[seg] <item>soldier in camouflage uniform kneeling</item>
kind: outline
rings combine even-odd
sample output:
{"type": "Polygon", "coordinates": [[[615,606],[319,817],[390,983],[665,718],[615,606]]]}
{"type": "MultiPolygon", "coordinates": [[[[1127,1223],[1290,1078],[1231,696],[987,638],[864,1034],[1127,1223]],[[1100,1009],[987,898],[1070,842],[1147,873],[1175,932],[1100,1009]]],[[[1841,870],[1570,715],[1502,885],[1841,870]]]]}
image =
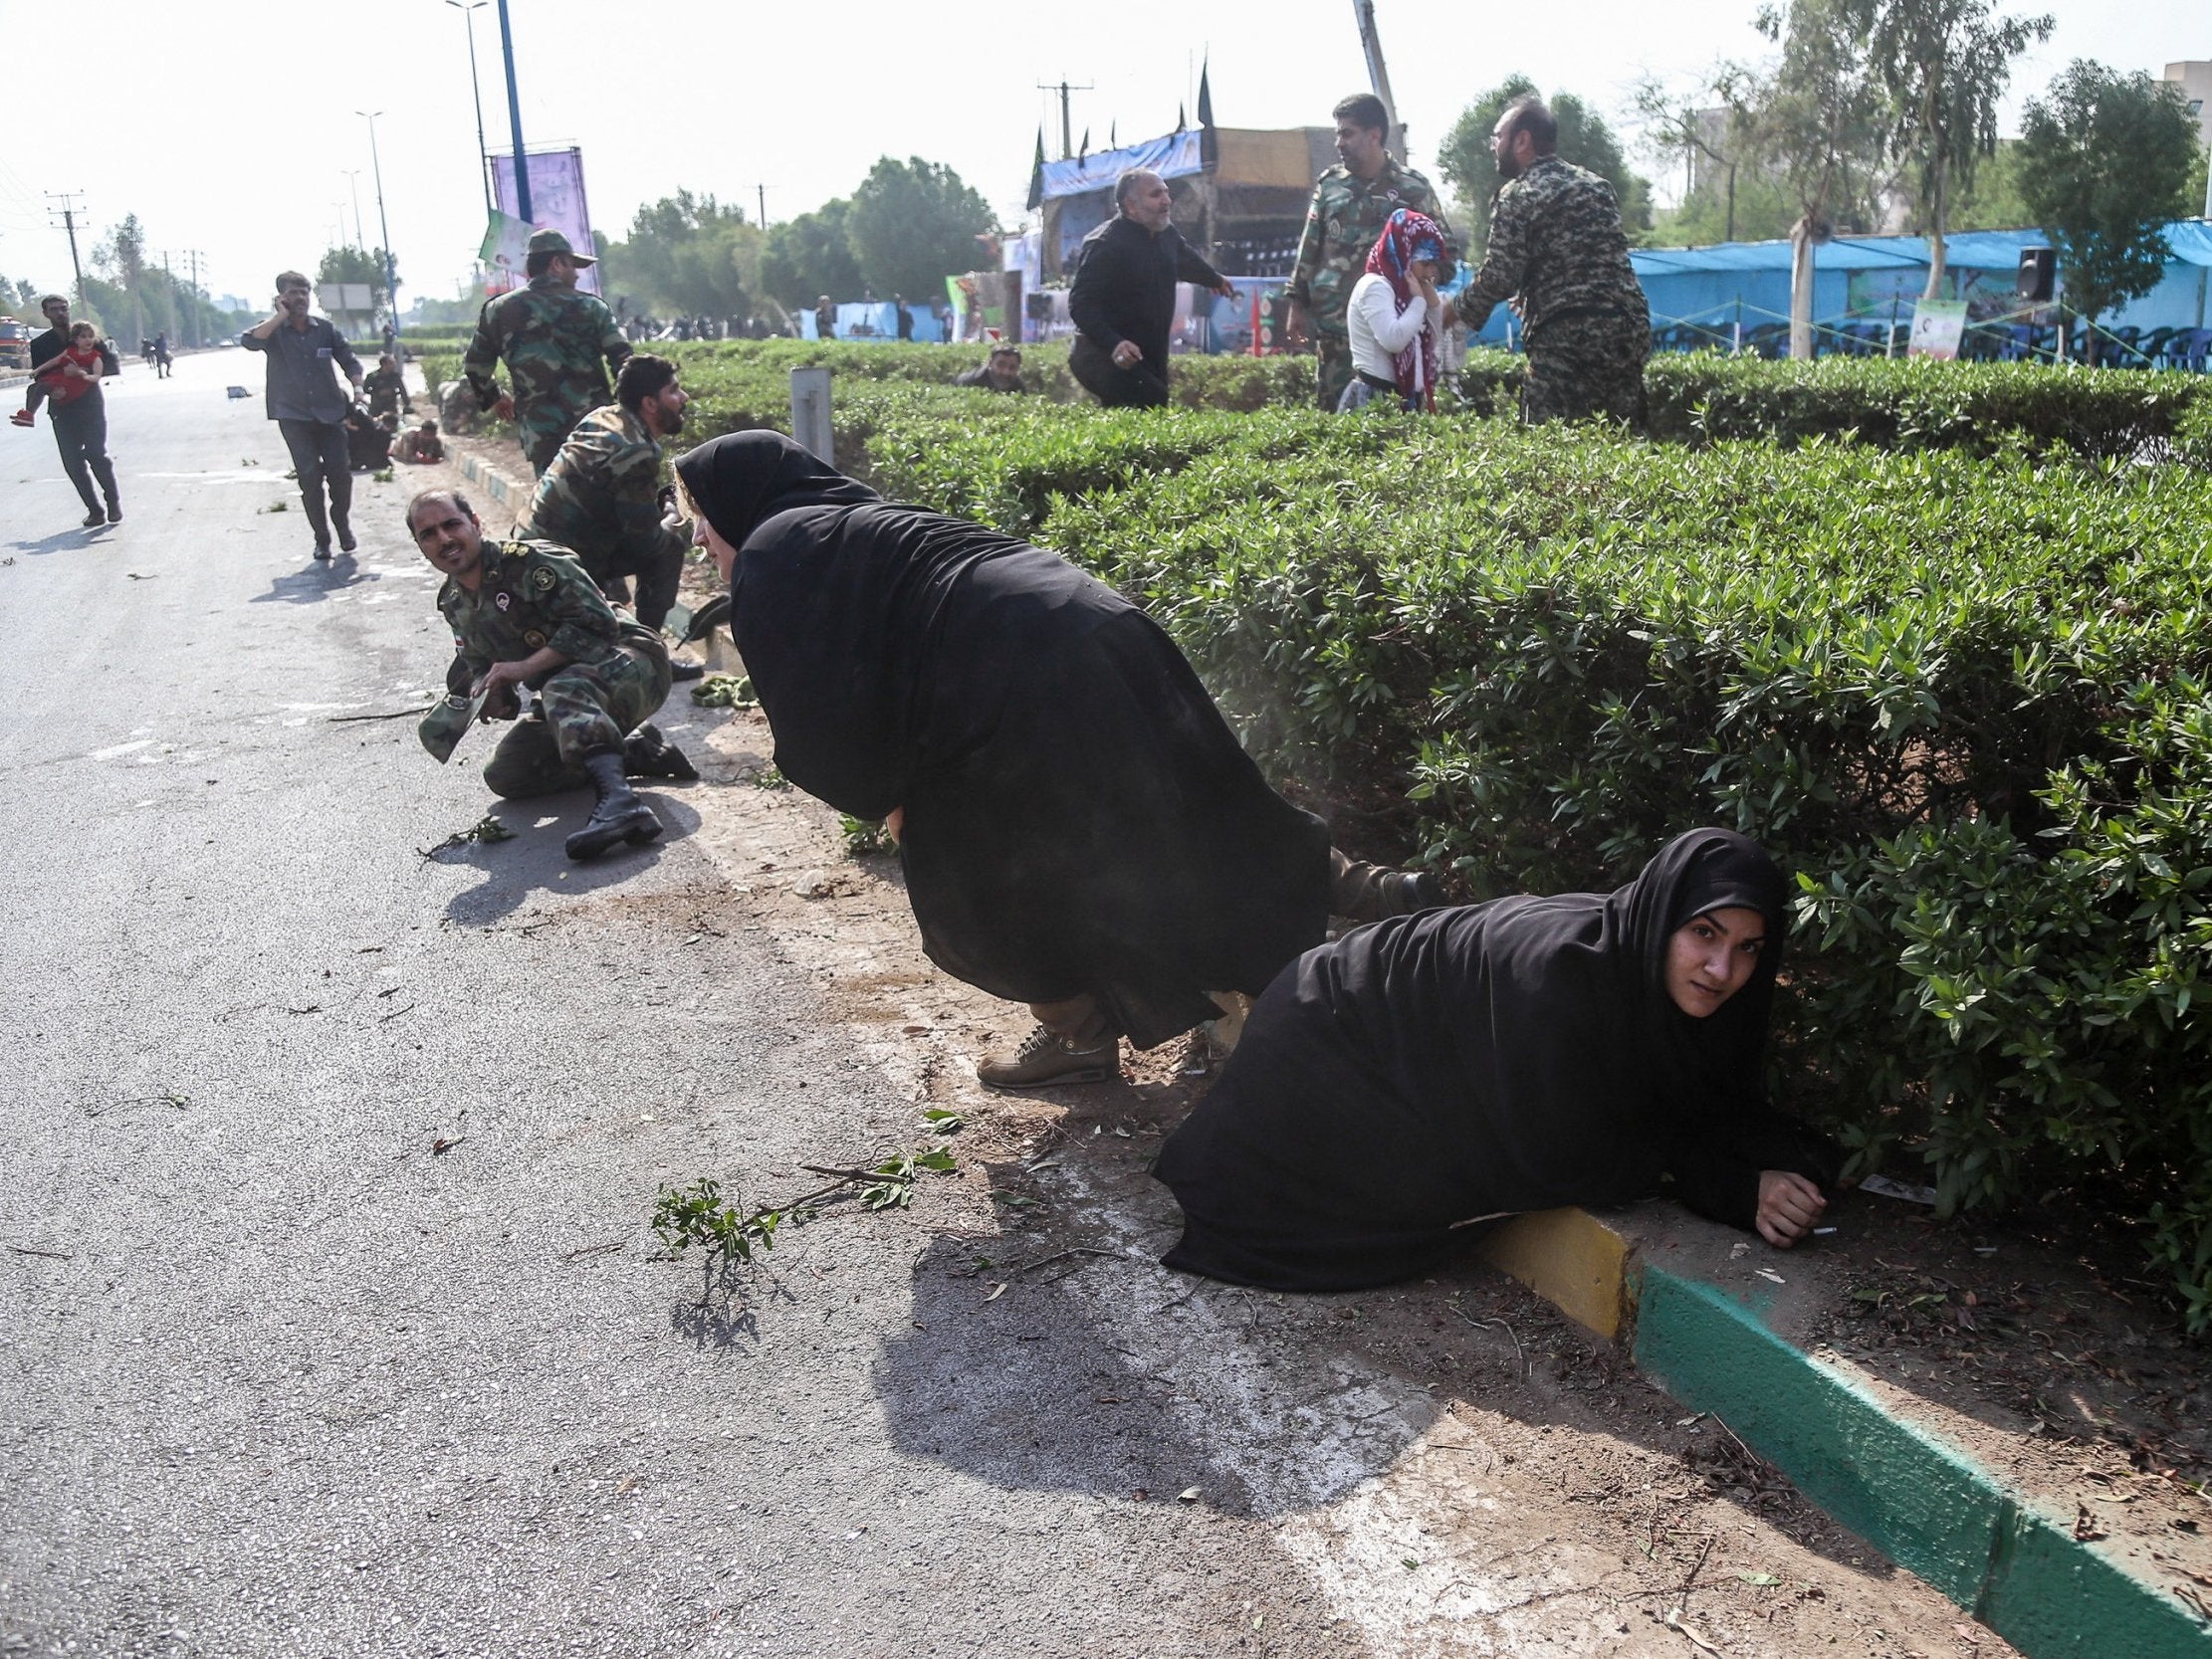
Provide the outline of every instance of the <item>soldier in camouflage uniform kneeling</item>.
{"type": "Polygon", "coordinates": [[[481,409],[515,421],[522,445],[536,474],[544,474],[578,419],[609,400],[608,370],[618,371],[632,349],[604,302],[576,288],[576,271],[596,261],[575,253],[561,232],[542,229],[529,239],[526,266],[529,285],[486,302],[463,361],[463,372],[481,409]],[[513,396],[504,395],[492,375],[503,359],[509,371],[513,396]]]}
{"type": "Polygon", "coordinates": [[[471,505],[456,491],[428,491],[408,504],[408,528],[427,560],[447,576],[436,601],[454,636],[456,656],[447,673],[448,695],[421,724],[420,739],[441,761],[449,757],[471,719],[517,721],[524,687],[538,691],[540,711],[508,731],[485,768],[486,783],[504,798],[519,799],[590,785],[597,797],[592,817],[565,845],[570,858],[592,858],[622,842],[641,844],[659,837],[664,827],[626,781],[628,774],[696,778],[696,769],[646,722],[663,705],[671,685],[668,653],[657,633],[610,607],[576,560],[548,543],[486,540],[471,505]]]}
{"type": "Polygon", "coordinates": [[[1542,102],[1530,95],[1510,103],[1493,128],[1492,147],[1502,183],[1493,208],[1484,262],[1454,303],[1459,318],[1480,329],[1498,303],[1517,299],[1527,350],[1521,412],[1526,423],[1602,416],[1641,428],[1645,423],[1644,370],[1651,349],[1650,308],[1632,267],[1617,200],[1608,181],[1556,156],[1557,122],[1542,102]]]}
{"type": "Polygon", "coordinates": [[[1332,112],[1341,165],[1325,170],[1317,180],[1287,293],[1292,306],[1287,328],[1293,344],[1310,338],[1318,355],[1317,384],[1319,406],[1333,413],[1353,375],[1347,311],[1351,291],[1364,273],[1366,261],[1393,212],[1404,207],[1430,216],[1451,238],[1434,188],[1423,174],[1398,162],[1387,149],[1389,116],[1379,97],[1361,93],[1341,101],[1332,112]]]}

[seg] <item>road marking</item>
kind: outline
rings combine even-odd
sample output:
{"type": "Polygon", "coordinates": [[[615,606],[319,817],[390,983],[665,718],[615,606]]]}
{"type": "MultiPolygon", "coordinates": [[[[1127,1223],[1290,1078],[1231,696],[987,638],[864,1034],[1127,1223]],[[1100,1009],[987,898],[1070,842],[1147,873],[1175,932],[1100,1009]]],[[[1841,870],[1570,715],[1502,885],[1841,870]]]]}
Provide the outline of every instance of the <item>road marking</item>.
{"type": "Polygon", "coordinates": [[[156,740],[150,737],[118,744],[89,752],[87,758],[98,760],[105,760],[117,757],[151,745],[156,740]]]}

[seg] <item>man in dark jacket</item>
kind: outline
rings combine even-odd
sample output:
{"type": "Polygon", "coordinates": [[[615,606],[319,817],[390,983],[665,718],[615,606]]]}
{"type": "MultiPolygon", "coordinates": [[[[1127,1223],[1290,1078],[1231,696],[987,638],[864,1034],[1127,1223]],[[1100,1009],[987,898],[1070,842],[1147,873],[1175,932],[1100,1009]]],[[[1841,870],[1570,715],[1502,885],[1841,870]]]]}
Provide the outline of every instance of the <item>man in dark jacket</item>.
{"type": "Polygon", "coordinates": [[[303,505],[315,541],[314,558],[329,560],[333,523],[340,551],[352,552],[357,544],[349,523],[351,497],[347,421],[364,379],[362,369],[352,350],[328,318],[310,315],[311,286],[305,274],[290,270],[278,275],[276,309],[272,316],[240,336],[241,347],[268,354],[267,414],[277,422],[293,460],[303,505]],[[340,390],[334,370],[342,372],[352,391],[340,390]]]}
{"type": "Polygon", "coordinates": [[[1168,396],[1168,349],[1178,281],[1201,285],[1225,298],[1234,294],[1231,285],[1190,246],[1171,222],[1172,202],[1167,184],[1157,173],[1136,169],[1122,174],[1116,185],[1118,214],[1084,238],[1068,304],[1079,334],[1070,352],[1070,372],[1107,406],[1148,406],[1166,403],[1168,396]]]}

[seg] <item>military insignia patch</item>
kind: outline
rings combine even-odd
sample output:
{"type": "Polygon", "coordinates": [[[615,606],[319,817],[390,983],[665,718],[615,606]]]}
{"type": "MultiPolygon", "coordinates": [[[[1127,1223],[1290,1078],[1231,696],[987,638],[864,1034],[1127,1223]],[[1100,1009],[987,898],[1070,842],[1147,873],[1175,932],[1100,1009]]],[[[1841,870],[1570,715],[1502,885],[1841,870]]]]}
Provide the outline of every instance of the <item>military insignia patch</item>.
{"type": "Polygon", "coordinates": [[[512,601],[512,597],[507,591],[501,591],[496,594],[495,601],[496,608],[503,612],[509,611],[512,601]]]}
{"type": "Polygon", "coordinates": [[[530,630],[523,633],[524,642],[535,650],[542,648],[547,644],[547,636],[542,632],[535,630],[530,630]]]}
{"type": "Polygon", "coordinates": [[[549,592],[556,585],[556,576],[553,570],[541,567],[533,575],[533,583],[540,591],[549,592]]]}

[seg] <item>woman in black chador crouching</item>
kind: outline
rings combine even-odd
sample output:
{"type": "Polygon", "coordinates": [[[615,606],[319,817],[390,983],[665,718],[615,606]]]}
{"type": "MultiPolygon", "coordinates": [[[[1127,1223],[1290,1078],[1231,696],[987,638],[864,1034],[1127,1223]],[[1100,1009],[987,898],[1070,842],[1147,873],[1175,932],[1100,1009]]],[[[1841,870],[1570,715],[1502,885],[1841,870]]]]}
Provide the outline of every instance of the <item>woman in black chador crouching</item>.
{"type": "Polygon", "coordinates": [[[1369,1287],[1430,1271],[1505,1215],[1565,1205],[1619,1203],[1654,1190],[1664,1173],[1687,1206],[1787,1248],[1817,1223],[1838,1170],[1834,1146],[1766,1106],[1761,1065],[1787,917],[1783,874],[1757,844],[1727,831],[1703,828],[1671,840],[1631,884],[1613,893],[1511,898],[1380,922],[1310,950],[1283,970],[1261,996],[1221,1077],[1164,1148],[1156,1170],[1184,1207],[1187,1229],[1166,1265],[1237,1283],[1311,1292],[1369,1287]]]}
{"type": "Polygon", "coordinates": [[[1058,557],[971,522],[888,502],[778,434],[748,431],[711,440],[676,463],[699,529],[730,583],[732,633],[774,732],[775,764],[796,785],[849,815],[891,824],[926,952],[943,969],[996,996],[1029,1004],[1040,1025],[1017,1054],[979,1067],[986,1084],[1020,1090],[1117,1076],[1120,1037],[1149,1048],[1217,1015],[1214,992],[1258,993],[1290,959],[1323,937],[1328,911],[1372,918],[1438,901],[1432,879],[1353,864],[1334,853],[1324,824],[1279,797],[1242,749],[1179,650],[1146,614],[1058,557]]]}

